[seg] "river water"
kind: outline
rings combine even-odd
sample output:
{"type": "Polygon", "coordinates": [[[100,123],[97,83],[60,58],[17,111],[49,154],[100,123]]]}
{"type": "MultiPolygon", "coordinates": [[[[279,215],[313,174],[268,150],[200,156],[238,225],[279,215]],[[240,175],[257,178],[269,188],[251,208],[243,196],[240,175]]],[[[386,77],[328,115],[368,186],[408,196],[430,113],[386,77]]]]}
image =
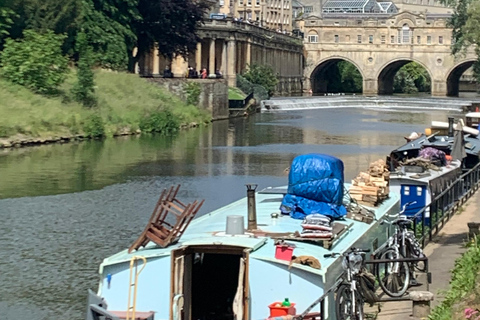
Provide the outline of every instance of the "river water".
{"type": "Polygon", "coordinates": [[[257,114],[246,118],[217,122],[208,127],[184,131],[174,137],[151,136],[131,137],[58,145],[48,145],[0,152],[0,319],[30,320],[45,319],[83,319],[86,301],[87,289],[97,290],[98,267],[103,258],[129,246],[143,230],[161,190],[172,185],[182,184],[178,197],[182,200],[207,199],[199,215],[246,196],[245,183],[257,183],[260,188],[288,184],[287,177],[284,172],[296,155],[315,152],[337,156],[344,161],[346,182],[373,161],[386,156],[391,150],[405,142],[404,137],[414,131],[421,131],[433,120],[446,121],[447,114],[460,115],[452,111],[433,112],[393,109],[344,108],[308,110],[257,114]]]}

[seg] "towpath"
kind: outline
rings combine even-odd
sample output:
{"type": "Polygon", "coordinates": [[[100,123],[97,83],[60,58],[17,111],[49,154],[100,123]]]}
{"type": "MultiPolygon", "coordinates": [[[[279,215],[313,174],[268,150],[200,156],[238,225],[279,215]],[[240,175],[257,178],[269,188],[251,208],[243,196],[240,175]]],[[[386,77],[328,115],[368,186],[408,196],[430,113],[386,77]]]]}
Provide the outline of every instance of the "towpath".
{"type": "MultiPolygon", "coordinates": [[[[429,269],[432,274],[432,282],[429,289],[435,296],[432,306],[438,305],[444,298],[444,293],[449,287],[449,282],[451,278],[451,270],[453,269],[455,260],[461,256],[466,250],[464,244],[466,243],[468,234],[467,222],[480,222],[480,194],[475,194],[467,201],[460,211],[460,213],[455,214],[446,224],[434,240],[427,245],[424,250],[429,259],[429,269]]],[[[379,313],[377,306],[366,308],[365,312],[375,315],[377,320],[398,320],[413,319],[411,315],[412,311],[412,301],[404,301],[402,302],[389,302],[381,304],[381,310],[379,313]]],[[[419,277],[419,282],[426,284],[426,278],[419,277]]],[[[414,290],[427,290],[426,285],[414,290]]]]}

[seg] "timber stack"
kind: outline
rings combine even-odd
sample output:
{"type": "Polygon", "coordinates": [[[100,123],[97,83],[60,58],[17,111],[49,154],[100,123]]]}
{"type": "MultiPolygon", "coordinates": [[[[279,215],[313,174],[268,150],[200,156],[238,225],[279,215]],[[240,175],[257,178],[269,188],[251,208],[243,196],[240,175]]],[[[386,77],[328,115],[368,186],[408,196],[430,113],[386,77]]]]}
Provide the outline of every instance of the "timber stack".
{"type": "Polygon", "coordinates": [[[377,206],[388,197],[389,191],[389,172],[384,161],[381,159],[371,163],[367,172],[362,172],[353,180],[349,190],[350,196],[360,204],[372,206],[377,206]]]}

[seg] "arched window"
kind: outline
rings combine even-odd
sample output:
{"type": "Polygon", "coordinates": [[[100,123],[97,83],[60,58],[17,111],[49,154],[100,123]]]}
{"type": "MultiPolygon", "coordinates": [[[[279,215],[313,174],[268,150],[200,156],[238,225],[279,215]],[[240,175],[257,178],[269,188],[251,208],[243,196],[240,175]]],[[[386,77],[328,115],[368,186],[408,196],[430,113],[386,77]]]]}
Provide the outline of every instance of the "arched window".
{"type": "Polygon", "coordinates": [[[406,24],[404,24],[402,28],[402,43],[405,44],[410,44],[411,42],[411,34],[409,26],[406,24]]]}
{"type": "Polygon", "coordinates": [[[316,31],[311,30],[310,32],[309,30],[308,37],[308,42],[311,43],[318,43],[318,35],[316,31]]]}

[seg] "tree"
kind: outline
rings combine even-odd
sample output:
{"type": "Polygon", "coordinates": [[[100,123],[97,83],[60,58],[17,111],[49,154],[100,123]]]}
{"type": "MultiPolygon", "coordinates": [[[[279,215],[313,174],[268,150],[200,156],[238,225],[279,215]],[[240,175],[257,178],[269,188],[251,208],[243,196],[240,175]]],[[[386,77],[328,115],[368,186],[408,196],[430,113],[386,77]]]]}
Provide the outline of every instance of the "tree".
{"type": "Polygon", "coordinates": [[[66,35],[55,35],[51,30],[42,34],[31,30],[24,30],[24,38],[19,40],[7,39],[1,57],[1,74],[10,81],[27,87],[38,93],[47,94],[55,93],[57,88],[65,79],[68,68],[67,64],[69,59],[62,54],[61,47],[66,35]]]}
{"type": "Polygon", "coordinates": [[[2,48],[4,39],[8,36],[9,36],[9,31],[11,27],[13,24],[13,19],[15,16],[15,12],[11,9],[12,4],[12,0],[4,0],[0,5],[0,51],[2,48]]]}
{"type": "Polygon", "coordinates": [[[73,85],[72,91],[77,101],[82,103],[85,107],[91,107],[96,104],[94,76],[92,69],[93,65],[92,54],[92,50],[88,43],[87,37],[84,31],[80,31],[77,36],[76,48],[79,55],[77,75],[77,82],[73,85]]]}
{"type": "Polygon", "coordinates": [[[87,36],[88,42],[92,48],[93,54],[92,58],[102,67],[115,70],[126,70],[128,65],[129,58],[136,43],[137,37],[134,30],[134,26],[141,18],[138,12],[138,0],[82,0],[82,20],[81,25],[83,30],[87,36]]]}
{"type": "Polygon", "coordinates": [[[210,5],[207,0],[139,0],[138,9],[141,19],[135,20],[133,29],[138,39],[136,45],[138,54],[130,56],[129,68],[132,72],[135,64],[142,55],[149,52],[157,45],[160,52],[166,57],[171,58],[176,55],[181,55],[185,57],[189,52],[193,52],[199,39],[197,31],[206,12],[210,5]]]}
{"type": "Polygon", "coordinates": [[[338,63],[338,67],[341,77],[341,82],[343,91],[350,93],[362,92],[363,82],[362,76],[358,70],[355,65],[347,61],[341,61],[338,63]]]}
{"type": "Polygon", "coordinates": [[[244,72],[243,77],[247,80],[253,84],[261,85],[267,90],[269,95],[273,95],[275,88],[278,83],[278,77],[274,74],[273,70],[270,66],[253,64],[244,72]]]}
{"type": "Polygon", "coordinates": [[[429,92],[431,88],[431,82],[430,77],[428,73],[423,66],[415,62],[410,62],[399,69],[394,78],[394,92],[405,93],[429,92]]]}

